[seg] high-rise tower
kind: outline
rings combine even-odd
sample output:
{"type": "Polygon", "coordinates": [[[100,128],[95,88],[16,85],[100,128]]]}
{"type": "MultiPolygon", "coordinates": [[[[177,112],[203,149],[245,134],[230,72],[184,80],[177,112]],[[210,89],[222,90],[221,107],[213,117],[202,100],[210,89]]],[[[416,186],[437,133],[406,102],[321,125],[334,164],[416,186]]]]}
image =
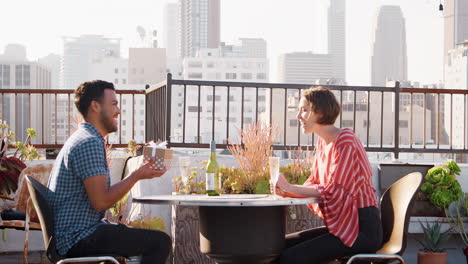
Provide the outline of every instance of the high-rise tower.
{"type": "Polygon", "coordinates": [[[407,80],[407,58],[406,39],[405,20],[402,12],[399,6],[388,5],[386,6],[381,6],[376,17],[374,34],[373,50],[371,68],[371,84],[374,86],[386,86],[386,80],[402,81],[407,80]]]}

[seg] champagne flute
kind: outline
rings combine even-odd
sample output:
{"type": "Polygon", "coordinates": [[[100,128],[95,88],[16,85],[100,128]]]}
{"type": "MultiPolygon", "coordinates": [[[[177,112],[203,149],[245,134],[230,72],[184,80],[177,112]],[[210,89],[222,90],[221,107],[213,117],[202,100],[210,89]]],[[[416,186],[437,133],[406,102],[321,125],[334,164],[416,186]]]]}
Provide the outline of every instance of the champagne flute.
{"type": "Polygon", "coordinates": [[[273,186],[273,193],[274,199],[277,199],[276,192],[276,185],[279,177],[280,169],[280,158],[278,157],[270,157],[269,159],[270,171],[271,183],[273,186]]]}
{"type": "Polygon", "coordinates": [[[179,157],[179,167],[182,178],[182,182],[186,185],[188,184],[188,180],[190,161],[190,157],[179,157]]]}

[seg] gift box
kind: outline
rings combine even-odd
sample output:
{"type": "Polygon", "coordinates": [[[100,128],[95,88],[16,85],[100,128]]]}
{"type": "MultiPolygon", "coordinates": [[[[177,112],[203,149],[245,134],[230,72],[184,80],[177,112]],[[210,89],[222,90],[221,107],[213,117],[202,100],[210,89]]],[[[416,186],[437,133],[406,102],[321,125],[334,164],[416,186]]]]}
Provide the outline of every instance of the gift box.
{"type": "Polygon", "coordinates": [[[149,160],[153,157],[157,157],[153,165],[153,168],[158,169],[163,169],[164,167],[169,168],[171,164],[172,156],[173,158],[173,153],[172,149],[167,149],[152,145],[148,145],[143,147],[143,155],[145,160],[149,160]]]}

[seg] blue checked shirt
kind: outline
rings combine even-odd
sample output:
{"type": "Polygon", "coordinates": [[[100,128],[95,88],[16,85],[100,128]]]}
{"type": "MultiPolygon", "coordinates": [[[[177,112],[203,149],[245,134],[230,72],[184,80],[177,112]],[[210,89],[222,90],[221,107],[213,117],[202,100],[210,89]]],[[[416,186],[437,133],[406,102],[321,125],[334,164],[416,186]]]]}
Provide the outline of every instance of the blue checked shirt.
{"type": "Polygon", "coordinates": [[[56,159],[50,178],[49,187],[50,191],[46,197],[54,215],[54,232],[56,239],[58,253],[65,256],[69,249],[79,241],[93,233],[99,225],[105,223],[101,221],[104,216],[104,211],[97,211],[93,208],[87,195],[83,181],[90,177],[98,175],[107,175],[107,186],[110,186],[109,170],[106,158],[105,147],[105,140],[96,128],[88,123],[81,123],[78,130],[67,140],[56,159]]]}

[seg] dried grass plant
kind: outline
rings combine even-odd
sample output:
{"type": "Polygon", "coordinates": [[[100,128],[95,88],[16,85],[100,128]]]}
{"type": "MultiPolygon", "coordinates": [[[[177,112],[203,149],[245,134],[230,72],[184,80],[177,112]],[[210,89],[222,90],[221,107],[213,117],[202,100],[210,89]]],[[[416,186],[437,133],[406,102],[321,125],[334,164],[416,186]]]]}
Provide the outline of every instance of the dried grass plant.
{"type": "Polygon", "coordinates": [[[304,151],[300,146],[296,149],[292,149],[290,150],[292,162],[286,166],[281,168],[281,172],[285,174],[286,178],[290,183],[295,184],[303,184],[307,179],[310,175],[311,168],[312,168],[313,157],[314,153],[310,151],[308,146],[304,151]]]}
{"type": "Polygon", "coordinates": [[[277,130],[274,126],[257,122],[246,126],[243,130],[239,130],[241,144],[234,144],[227,147],[237,161],[242,173],[238,178],[238,184],[249,190],[255,190],[255,188],[260,179],[267,178],[269,174],[267,166],[268,162],[268,158],[272,155],[272,145],[277,134],[277,130]]]}

